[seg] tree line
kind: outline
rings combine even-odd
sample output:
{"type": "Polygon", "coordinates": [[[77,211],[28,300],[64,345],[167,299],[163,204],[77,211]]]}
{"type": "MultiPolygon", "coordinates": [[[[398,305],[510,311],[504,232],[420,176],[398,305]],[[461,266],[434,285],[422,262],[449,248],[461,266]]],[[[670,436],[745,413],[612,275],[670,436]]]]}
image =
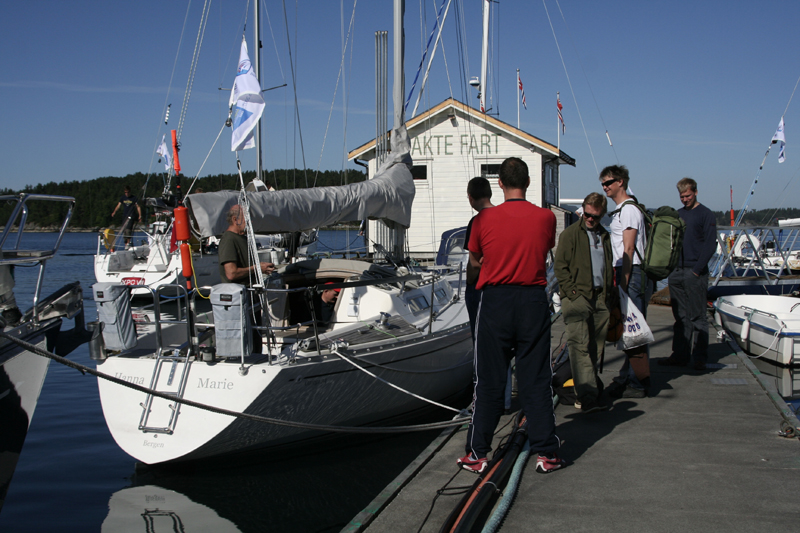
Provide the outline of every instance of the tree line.
{"type": "MultiPolygon", "coordinates": [[[[778,220],[790,218],[800,218],[800,209],[796,208],[772,208],[767,209],[747,211],[738,225],[747,226],[778,226],[778,220]]],[[[717,223],[717,227],[730,226],[730,210],[726,211],[714,211],[717,223]]],[[[734,220],[739,217],[740,210],[734,210],[734,220]]]]}
{"type": "MultiPolygon", "coordinates": [[[[143,214],[145,213],[144,199],[150,197],[161,197],[165,190],[166,174],[148,175],[138,172],[124,177],[103,177],[82,181],[51,182],[37,185],[28,185],[19,190],[8,188],[0,189],[0,195],[16,194],[20,193],[57,195],[74,197],[76,201],[70,224],[71,228],[83,228],[98,229],[122,224],[119,212],[112,220],[111,213],[124,194],[123,190],[126,185],[131,188],[131,193],[138,198],[143,214]]],[[[276,190],[299,188],[332,186],[364,181],[367,173],[358,170],[350,169],[346,171],[304,171],[300,169],[276,169],[262,174],[262,180],[276,190]]],[[[62,222],[68,208],[67,204],[48,202],[30,202],[27,228],[56,227],[62,222]]],[[[192,188],[193,193],[199,188],[204,192],[239,189],[239,174],[219,174],[199,178],[192,188]]],[[[14,205],[8,204],[0,205],[0,224],[4,224],[11,214],[14,205]]],[[[255,178],[255,171],[242,172],[245,184],[255,178]]],[[[181,177],[182,190],[186,191],[192,182],[189,178],[181,177]]],[[[176,190],[177,180],[173,175],[170,190],[174,194],[176,190]]]]}

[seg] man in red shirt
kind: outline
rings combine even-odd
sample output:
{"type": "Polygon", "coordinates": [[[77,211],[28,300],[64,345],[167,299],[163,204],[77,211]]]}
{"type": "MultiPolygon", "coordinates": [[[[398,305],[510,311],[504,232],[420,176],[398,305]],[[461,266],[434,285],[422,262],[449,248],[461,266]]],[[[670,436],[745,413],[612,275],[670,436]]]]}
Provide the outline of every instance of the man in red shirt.
{"type": "Polygon", "coordinates": [[[481,268],[477,288],[482,291],[476,322],[473,413],[467,436],[466,455],[457,461],[462,468],[479,474],[486,469],[494,431],[503,412],[505,387],[509,362],[515,356],[521,403],[528,420],[528,435],[532,452],[537,453],[536,472],[548,473],[561,468],[565,463],[555,454],[561,443],[555,433],[555,420],[552,401],[550,353],[550,321],[549,304],[546,292],[546,259],[548,252],[555,244],[556,219],[551,211],[535,206],[524,198],[530,182],[527,165],[520,158],[508,158],[501,165],[498,180],[506,201],[499,206],[481,211],[474,219],[468,246],[471,266],[481,268]]]}

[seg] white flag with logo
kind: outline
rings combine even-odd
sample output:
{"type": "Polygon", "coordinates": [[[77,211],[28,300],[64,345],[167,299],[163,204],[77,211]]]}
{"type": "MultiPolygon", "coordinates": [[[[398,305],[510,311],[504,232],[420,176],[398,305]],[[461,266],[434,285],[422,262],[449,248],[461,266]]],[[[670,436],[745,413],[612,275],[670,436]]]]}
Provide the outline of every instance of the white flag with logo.
{"type": "Polygon", "coordinates": [[[772,139],[772,144],[780,142],[779,153],[779,163],[783,163],[785,160],[785,141],[784,122],[783,117],[780,120],[778,127],[772,139]]]}
{"type": "Polygon", "coordinates": [[[262,114],[265,104],[261,94],[260,85],[250,62],[245,39],[243,38],[237,72],[229,104],[233,112],[232,152],[255,147],[254,129],[262,114]]]}
{"type": "Polygon", "coordinates": [[[162,141],[157,150],[157,154],[164,159],[165,166],[165,170],[169,171],[171,164],[171,157],[169,153],[167,145],[165,141],[165,133],[162,137],[162,141]]]}

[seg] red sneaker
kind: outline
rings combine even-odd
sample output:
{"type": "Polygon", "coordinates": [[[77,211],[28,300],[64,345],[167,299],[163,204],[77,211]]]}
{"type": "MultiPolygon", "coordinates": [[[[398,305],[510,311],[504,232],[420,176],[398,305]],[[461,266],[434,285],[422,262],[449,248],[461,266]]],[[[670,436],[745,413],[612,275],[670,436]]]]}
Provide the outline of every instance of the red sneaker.
{"type": "Polygon", "coordinates": [[[536,471],[539,473],[546,474],[562,468],[567,463],[559,458],[557,454],[553,453],[551,454],[539,454],[537,458],[536,467],[536,471]]]}
{"type": "Polygon", "coordinates": [[[457,459],[457,464],[462,468],[468,471],[478,474],[482,473],[486,468],[488,466],[488,462],[487,458],[475,458],[471,453],[461,458],[457,459]]]}

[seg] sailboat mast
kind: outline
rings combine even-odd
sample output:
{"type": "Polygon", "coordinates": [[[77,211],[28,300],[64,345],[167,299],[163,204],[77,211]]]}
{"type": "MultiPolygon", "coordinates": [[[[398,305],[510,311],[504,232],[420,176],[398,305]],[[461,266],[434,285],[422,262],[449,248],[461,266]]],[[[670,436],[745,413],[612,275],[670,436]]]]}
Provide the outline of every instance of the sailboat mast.
{"type": "Polygon", "coordinates": [[[480,109],[484,114],[486,111],[486,95],[487,83],[488,61],[488,46],[489,24],[489,18],[490,0],[483,0],[483,25],[482,48],[481,64],[480,83],[480,109]]]}
{"type": "MultiPolygon", "coordinates": [[[[255,13],[254,20],[255,32],[254,55],[253,63],[254,65],[256,78],[258,79],[259,87],[261,87],[260,66],[260,51],[261,47],[260,38],[260,0],[255,0],[255,13]]],[[[261,130],[261,119],[259,119],[255,130],[256,154],[256,179],[262,180],[262,153],[261,130]]]]}
{"type": "Polygon", "coordinates": [[[404,28],[403,23],[405,4],[405,0],[394,0],[394,17],[393,21],[394,31],[393,39],[394,57],[393,95],[394,105],[394,128],[400,128],[404,123],[404,28]]]}

